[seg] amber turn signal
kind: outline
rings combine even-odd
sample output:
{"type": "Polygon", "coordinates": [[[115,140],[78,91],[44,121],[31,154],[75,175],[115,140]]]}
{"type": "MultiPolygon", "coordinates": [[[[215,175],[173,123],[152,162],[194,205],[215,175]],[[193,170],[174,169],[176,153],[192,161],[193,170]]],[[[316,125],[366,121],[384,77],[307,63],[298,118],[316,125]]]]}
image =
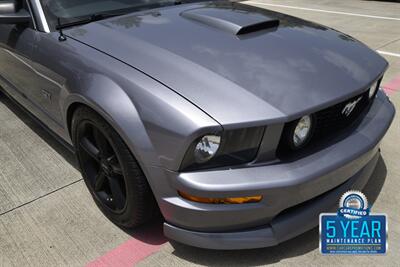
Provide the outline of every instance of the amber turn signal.
{"type": "Polygon", "coordinates": [[[204,203],[211,204],[237,204],[252,203],[256,203],[261,201],[262,200],[262,196],[261,195],[255,196],[239,197],[225,198],[210,198],[202,197],[192,196],[186,193],[179,191],[178,190],[179,195],[183,198],[194,202],[204,203]]]}

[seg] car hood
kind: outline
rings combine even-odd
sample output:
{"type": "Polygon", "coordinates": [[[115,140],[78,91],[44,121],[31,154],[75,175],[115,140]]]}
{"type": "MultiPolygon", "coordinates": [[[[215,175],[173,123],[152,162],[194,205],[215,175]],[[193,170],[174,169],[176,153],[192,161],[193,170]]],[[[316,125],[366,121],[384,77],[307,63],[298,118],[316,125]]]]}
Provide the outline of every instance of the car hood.
{"type": "Polygon", "coordinates": [[[288,121],[300,116],[342,101],[363,91],[376,79],[380,77],[387,67],[387,62],[375,52],[349,36],[323,26],[278,13],[238,3],[224,2],[208,2],[206,3],[185,4],[126,15],[105,20],[70,29],[65,32],[70,37],[105,53],[135,68],[157,80],[190,101],[226,127],[240,123],[272,123],[279,120],[288,121]]]}

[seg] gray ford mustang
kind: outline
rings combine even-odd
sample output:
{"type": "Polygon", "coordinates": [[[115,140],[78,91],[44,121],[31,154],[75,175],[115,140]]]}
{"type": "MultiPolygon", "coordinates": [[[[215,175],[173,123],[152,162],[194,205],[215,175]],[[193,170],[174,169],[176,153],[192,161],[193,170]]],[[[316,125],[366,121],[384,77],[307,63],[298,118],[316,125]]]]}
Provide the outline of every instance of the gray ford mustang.
{"type": "Polygon", "coordinates": [[[164,232],[167,237],[194,246],[216,249],[241,249],[275,245],[317,226],[319,213],[334,209],[341,194],[350,189],[362,190],[370,178],[379,157],[379,144],[392,122],[395,112],[393,105],[379,88],[388,63],[379,55],[352,37],[323,26],[282,14],[228,1],[214,2],[162,0],[21,0],[17,1],[0,1],[0,84],[4,91],[75,152],[86,184],[96,203],[108,218],[121,227],[133,227],[144,223],[160,209],[165,220],[164,232]]]}

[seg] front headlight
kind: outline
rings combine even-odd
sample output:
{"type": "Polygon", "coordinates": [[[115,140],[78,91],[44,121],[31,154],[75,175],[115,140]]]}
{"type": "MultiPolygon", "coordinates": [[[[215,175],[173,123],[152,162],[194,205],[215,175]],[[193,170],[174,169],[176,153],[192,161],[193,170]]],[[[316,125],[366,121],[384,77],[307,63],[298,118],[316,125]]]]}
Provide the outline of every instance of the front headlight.
{"type": "Polygon", "coordinates": [[[298,150],[306,146],[311,139],[315,131],[316,122],[314,121],[316,120],[314,115],[306,115],[298,119],[290,122],[286,124],[282,132],[280,143],[279,142],[280,151],[285,151],[285,152],[298,150]]]}
{"type": "Polygon", "coordinates": [[[256,156],[264,133],[265,127],[251,127],[253,128],[248,128],[233,130],[228,130],[221,133],[204,135],[194,141],[186,153],[180,169],[185,171],[226,166],[231,166],[251,162],[256,156]]]}
{"type": "Polygon", "coordinates": [[[221,137],[217,135],[204,135],[197,144],[194,151],[194,158],[196,162],[197,163],[201,163],[199,164],[206,162],[212,158],[213,157],[214,157],[219,148],[221,140],[221,137]]]}
{"type": "Polygon", "coordinates": [[[306,144],[306,143],[309,139],[311,133],[312,127],[312,119],[309,115],[302,117],[298,122],[294,130],[293,137],[293,141],[294,147],[299,148],[306,144]]]}

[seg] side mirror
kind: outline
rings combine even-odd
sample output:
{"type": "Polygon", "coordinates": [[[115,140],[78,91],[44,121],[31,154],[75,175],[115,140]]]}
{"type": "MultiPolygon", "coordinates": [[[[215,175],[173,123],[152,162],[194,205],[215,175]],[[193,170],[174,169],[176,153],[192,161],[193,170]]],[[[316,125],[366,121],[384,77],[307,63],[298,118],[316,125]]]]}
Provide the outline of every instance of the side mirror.
{"type": "Polygon", "coordinates": [[[31,21],[31,15],[24,9],[17,10],[17,6],[16,1],[0,1],[0,24],[18,24],[27,23],[31,21]]]}

